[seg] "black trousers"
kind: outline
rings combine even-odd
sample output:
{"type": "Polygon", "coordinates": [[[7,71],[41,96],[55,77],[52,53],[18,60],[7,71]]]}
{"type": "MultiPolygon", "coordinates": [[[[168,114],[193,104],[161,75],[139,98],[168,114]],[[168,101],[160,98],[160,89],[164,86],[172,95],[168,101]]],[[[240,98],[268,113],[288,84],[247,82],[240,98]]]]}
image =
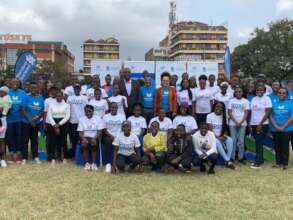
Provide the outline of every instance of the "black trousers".
{"type": "Polygon", "coordinates": [[[112,164],[113,163],[113,159],[114,153],[115,148],[112,143],[113,141],[109,136],[105,135],[103,135],[103,139],[102,140],[104,144],[103,157],[103,164],[108,164],[108,163],[112,164]]]}
{"type": "Polygon", "coordinates": [[[215,166],[217,162],[218,156],[216,153],[214,153],[210,154],[207,158],[203,159],[200,159],[197,154],[196,154],[194,158],[193,163],[195,166],[199,165],[200,167],[204,165],[205,163],[210,162],[210,164],[211,162],[210,169],[214,169],[215,166]]]}
{"type": "Polygon", "coordinates": [[[166,152],[162,151],[155,153],[155,157],[157,162],[156,164],[152,164],[149,156],[145,154],[144,155],[142,158],[142,162],[147,165],[154,165],[158,167],[159,168],[160,168],[165,165],[167,156],[166,152]]]}
{"type": "Polygon", "coordinates": [[[137,154],[133,154],[129,156],[125,156],[125,155],[118,154],[117,156],[116,163],[117,168],[121,171],[124,171],[126,165],[129,164],[130,168],[133,169],[138,165],[140,164],[140,159],[138,155],[137,154]]]}
{"type": "Polygon", "coordinates": [[[171,163],[172,160],[177,158],[180,155],[174,154],[168,154],[167,159],[168,164],[176,169],[180,168],[179,167],[179,164],[181,164],[184,169],[191,169],[192,157],[193,156],[187,157],[182,157],[182,160],[178,163],[177,164],[171,163]]]}
{"type": "Polygon", "coordinates": [[[264,141],[266,137],[269,127],[269,125],[263,125],[262,128],[262,132],[258,133],[256,130],[257,126],[255,125],[253,126],[252,127],[252,133],[255,140],[256,146],[256,152],[255,163],[259,165],[260,165],[264,163],[263,154],[263,149],[264,141]]]}
{"type": "Polygon", "coordinates": [[[74,158],[75,156],[76,145],[78,144],[79,140],[79,132],[77,130],[78,124],[75,124],[69,123],[69,135],[70,141],[72,145],[72,152],[70,156],[74,158]]]}
{"type": "Polygon", "coordinates": [[[274,140],[275,150],[276,164],[279,165],[287,166],[288,165],[289,157],[289,142],[291,137],[291,133],[289,132],[272,132],[273,138],[274,140]]]}
{"type": "MultiPolygon", "coordinates": [[[[63,154],[63,158],[66,159],[67,157],[67,142],[68,124],[66,123],[58,128],[60,129],[60,134],[58,135],[56,134],[54,129],[52,125],[49,125],[47,129],[48,137],[47,135],[48,141],[48,160],[51,161],[52,159],[56,159],[61,160],[62,158],[62,152],[63,154]],[[57,152],[57,157],[56,155],[57,152]]],[[[54,119],[57,124],[62,119],[54,119]]]]}
{"type": "Polygon", "coordinates": [[[28,123],[23,123],[22,126],[22,130],[24,134],[23,139],[24,137],[24,146],[22,150],[22,158],[24,159],[28,159],[28,144],[30,140],[31,148],[32,157],[33,159],[37,157],[38,157],[38,137],[39,125],[37,125],[34,127],[33,127],[28,123]]]}

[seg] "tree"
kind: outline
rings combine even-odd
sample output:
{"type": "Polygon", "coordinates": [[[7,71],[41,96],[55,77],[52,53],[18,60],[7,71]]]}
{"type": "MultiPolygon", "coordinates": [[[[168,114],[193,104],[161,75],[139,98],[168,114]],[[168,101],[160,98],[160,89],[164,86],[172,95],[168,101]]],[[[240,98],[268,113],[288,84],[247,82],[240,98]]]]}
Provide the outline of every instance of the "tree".
{"type": "Polygon", "coordinates": [[[235,48],[232,57],[232,67],[233,71],[240,70],[244,72],[245,76],[249,76],[254,77],[259,74],[265,74],[269,78],[273,78],[278,80],[282,80],[286,79],[293,78],[293,20],[284,19],[271,24],[270,22],[268,30],[255,28],[255,32],[251,34],[252,38],[245,44],[239,46],[235,48]]]}

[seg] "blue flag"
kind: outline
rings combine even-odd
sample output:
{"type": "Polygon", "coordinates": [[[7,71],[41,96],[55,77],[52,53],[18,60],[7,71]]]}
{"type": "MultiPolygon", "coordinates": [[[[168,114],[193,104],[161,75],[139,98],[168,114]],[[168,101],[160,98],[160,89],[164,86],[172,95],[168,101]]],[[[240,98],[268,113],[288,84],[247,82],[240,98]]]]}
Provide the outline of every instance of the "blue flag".
{"type": "Polygon", "coordinates": [[[18,58],[15,65],[15,77],[18,78],[23,84],[31,75],[33,70],[37,64],[37,58],[31,51],[28,51],[21,53],[18,58]]]}
{"type": "Polygon", "coordinates": [[[228,78],[229,80],[230,78],[232,69],[231,64],[231,56],[229,47],[227,46],[225,50],[224,59],[224,70],[225,74],[228,78]]]}

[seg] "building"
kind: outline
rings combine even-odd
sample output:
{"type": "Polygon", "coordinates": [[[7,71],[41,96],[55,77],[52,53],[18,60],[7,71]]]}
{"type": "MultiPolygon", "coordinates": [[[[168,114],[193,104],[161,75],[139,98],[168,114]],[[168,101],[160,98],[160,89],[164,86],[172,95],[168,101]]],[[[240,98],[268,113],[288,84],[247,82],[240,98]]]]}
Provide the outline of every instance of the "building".
{"type": "Polygon", "coordinates": [[[41,64],[43,60],[50,61],[60,64],[64,64],[66,69],[68,73],[74,72],[74,64],[75,58],[73,54],[68,50],[66,45],[61,42],[55,41],[32,41],[31,35],[15,35],[7,34],[5,35],[0,35],[0,70],[4,71],[9,68],[13,69],[17,59],[18,55],[23,51],[32,51],[36,55],[38,60],[38,64],[41,64]]]}
{"type": "MultiPolygon", "coordinates": [[[[223,72],[224,55],[228,40],[228,31],[226,27],[222,26],[211,26],[207,24],[198,22],[179,22],[172,25],[167,36],[160,43],[160,48],[163,48],[168,51],[168,60],[173,61],[210,61],[219,63],[219,73],[223,72]]],[[[151,50],[152,50],[154,55],[155,53],[153,48],[147,52],[145,56],[146,60],[157,60],[156,56],[150,56],[151,50]]],[[[160,60],[160,57],[157,59],[160,60]]]]}
{"type": "Polygon", "coordinates": [[[97,60],[119,60],[119,43],[117,39],[111,37],[106,39],[101,39],[97,41],[95,41],[91,39],[89,39],[83,42],[83,69],[84,73],[90,73],[91,71],[91,61],[92,59],[97,60]]]}

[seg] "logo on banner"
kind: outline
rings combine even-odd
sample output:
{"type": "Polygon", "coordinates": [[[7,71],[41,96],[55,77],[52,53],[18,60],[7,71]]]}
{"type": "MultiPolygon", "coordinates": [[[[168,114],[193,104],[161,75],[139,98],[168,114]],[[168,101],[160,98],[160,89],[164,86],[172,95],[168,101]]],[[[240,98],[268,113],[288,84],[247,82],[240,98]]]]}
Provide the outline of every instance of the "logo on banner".
{"type": "Polygon", "coordinates": [[[171,66],[171,72],[174,72],[174,68],[175,67],[171,66]]]}
{"type": "Polygon", "coordinates": [[[21,53],[18,58],[15,65],[15,75],[23,84],[31,75],[33,70],[37,64],[37,58],[31,51],[27,51],[22,53],[21,53]]]}
{"type": "Polygon", "coordinates": [[[108,66],[106,66],[106,71],[110,71],[110,67],[108,66]]]}

